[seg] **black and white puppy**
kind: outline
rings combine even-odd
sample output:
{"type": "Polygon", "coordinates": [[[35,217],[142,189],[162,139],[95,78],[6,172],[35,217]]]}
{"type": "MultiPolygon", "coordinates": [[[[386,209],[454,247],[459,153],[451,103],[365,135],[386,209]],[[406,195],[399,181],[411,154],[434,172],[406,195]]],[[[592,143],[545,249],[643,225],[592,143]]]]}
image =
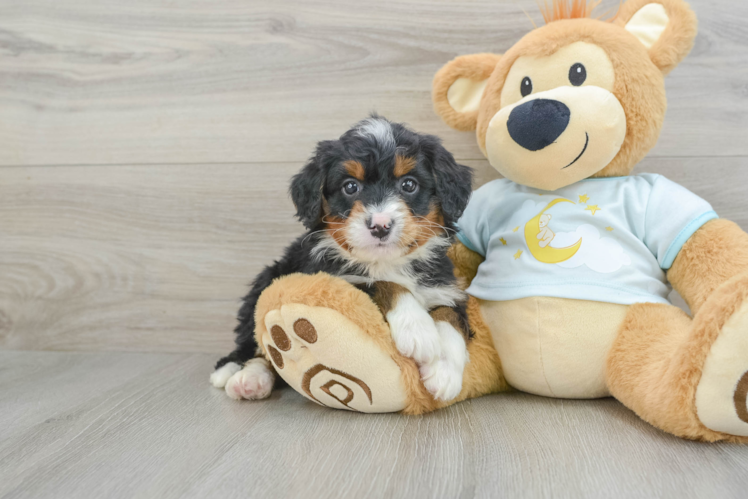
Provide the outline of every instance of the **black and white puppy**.
{"type": "Polygon", "coordinates": [[[456,222],[466,206],[471,193],[472,170],[457,163],[436,137],[415,133],[404,126],[374,115],[360,122],[337,140],[320,142],[314,155],[300,173],[293,178],[290,191],[299,218],[308,231],[289,246],[282,258],[257,275],[238,315],[239,325],[235,328],[237,349],[217,362],[211,381],[215,387],[225,387],[227,394],[236,399],[259,399],[269,396],[275,379],[271,366],[260,354],[255,338],[254,312],[259,296],[275,278],[293,273],[313,274],[321,271],[341,277],[368,293],[382,310],[398,350],[418,363],[425,387],[438,399],[451,400],[459,394],[467,356],[466,343],[470,338],[466,309],[466,298],[453,273],[453,266],[447,255],[456,222]]]}

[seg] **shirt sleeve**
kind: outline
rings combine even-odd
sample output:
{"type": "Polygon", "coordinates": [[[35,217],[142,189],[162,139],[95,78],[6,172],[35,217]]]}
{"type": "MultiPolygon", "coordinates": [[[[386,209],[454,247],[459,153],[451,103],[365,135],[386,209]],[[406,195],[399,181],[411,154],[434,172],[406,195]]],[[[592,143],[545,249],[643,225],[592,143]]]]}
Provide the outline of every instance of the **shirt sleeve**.
{"type": "Polygon", "coordinates": [[[681,248],[696,231],[707,222],[718,217],[709,203],[683,187],[659,175],[653,183],[645,215],[645,229],[644,242],[657,259],[661,268],[667,270],[671,267],[681,248]]]}
{"type": "Polygon", "coordinates": [[[486,215],[489,196],[489,184],[483,186],[474,192],[466,208],[458,222],[458,228],[457,239],[465,245],[469,249],[485,257],[487,248],[489,231],[487,225],[487,219],[486,215]]]}

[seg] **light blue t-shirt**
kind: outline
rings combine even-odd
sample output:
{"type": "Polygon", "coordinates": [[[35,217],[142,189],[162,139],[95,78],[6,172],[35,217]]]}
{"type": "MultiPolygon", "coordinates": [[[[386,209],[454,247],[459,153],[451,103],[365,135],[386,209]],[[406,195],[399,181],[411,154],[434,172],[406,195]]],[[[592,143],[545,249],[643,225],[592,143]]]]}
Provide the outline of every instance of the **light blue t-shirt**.
{"type": "Polygon", "coordinates": [[[710,204],[681,186],[659,175],[643,174],[623,177],[587,179],[552,192],[526,187],[505,179],[491,181],[475,191],[459,223],[458,237],[467,247],[486,257],[467,292],[485,300],[509,300],[535,296],[559,297],[627,304],[642,302],[669,303],[667,297],[671,289],[665,275],[684,243],[706,222],[717,217],[710,204]]]}

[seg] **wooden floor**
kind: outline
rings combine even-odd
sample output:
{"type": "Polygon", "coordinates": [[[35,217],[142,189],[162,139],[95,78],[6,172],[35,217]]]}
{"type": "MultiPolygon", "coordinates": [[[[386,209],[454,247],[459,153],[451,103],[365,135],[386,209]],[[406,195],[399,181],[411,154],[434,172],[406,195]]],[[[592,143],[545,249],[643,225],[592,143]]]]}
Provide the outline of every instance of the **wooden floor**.
{"type": "Polygon", "coordinates": [[[246,497],[603,497],[744,497],[748,491],[748,455],[744,446],[691,443],[662,433],[648,425],[613,400],[587,401],[554,400],[516,393],[480,398],[426,416],[364,415],[321,408],[289,389],[279,391],[266,401],[236,403],[205,384],[212,356],[201,354],[0,352],[1,373],[0,384],[0,495],[7,497],[246,497]]]}
{"type": "MultiPolygon", "coordinates": [[[[748,491],[748,447],[697,444],[670,437],[645,424],[615,401],[562,401],[517,394],[481,398],[423,417],[357,415],[319,408],[287,389],[265,402],[235,403],[206,382],[215,357],[231,348],[235,311],[249,279],[301,231],[286,195],[288,180],[322,139],[334,138],[372,110],[442,138],[458,160],[477,168],[479,185],[497,176],[481,156],[473,134],[450,131],[431,110],[430,82],[438,67],[458,54],[505,50],[531,27],[524,10],[540,23],[535,0],[247,1],[223,0],[5,0],[0,3],[0,496],[338,496],[586,496],[745,496],[748,491]]],[[[721,216],[748,227],[748,1],[692,0],[701,28],[692,54],[667,79],[669,110],[659,143],[637,170],[664,174],[709,200],[721,216]]],[[[619,1],[606,0],[600,12],[619,1]]]]}

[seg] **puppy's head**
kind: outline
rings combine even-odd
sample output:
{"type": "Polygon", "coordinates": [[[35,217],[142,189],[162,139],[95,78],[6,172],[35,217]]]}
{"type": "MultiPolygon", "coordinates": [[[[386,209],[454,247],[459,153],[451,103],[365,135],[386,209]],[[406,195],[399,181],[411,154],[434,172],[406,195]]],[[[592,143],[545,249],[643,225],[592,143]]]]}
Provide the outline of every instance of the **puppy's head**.
{"type": "Polygon", "coordinates": [[[457,164],[451,154],[442,147],[437,137],[415,133],[400,124],[392,123],[377,115],[360,122],[337,140],[320,142],[315,154],[301,172],[294,177],[291,186],[291,195],[297,210],[297,216],[308,229],[325,231],[328,237],[343,251],[362,261],[401,257],[411,253],[436,237],[441,237],[451,230],[467,204],[471,191],[472,172],[470,168],[457,164]]]}

